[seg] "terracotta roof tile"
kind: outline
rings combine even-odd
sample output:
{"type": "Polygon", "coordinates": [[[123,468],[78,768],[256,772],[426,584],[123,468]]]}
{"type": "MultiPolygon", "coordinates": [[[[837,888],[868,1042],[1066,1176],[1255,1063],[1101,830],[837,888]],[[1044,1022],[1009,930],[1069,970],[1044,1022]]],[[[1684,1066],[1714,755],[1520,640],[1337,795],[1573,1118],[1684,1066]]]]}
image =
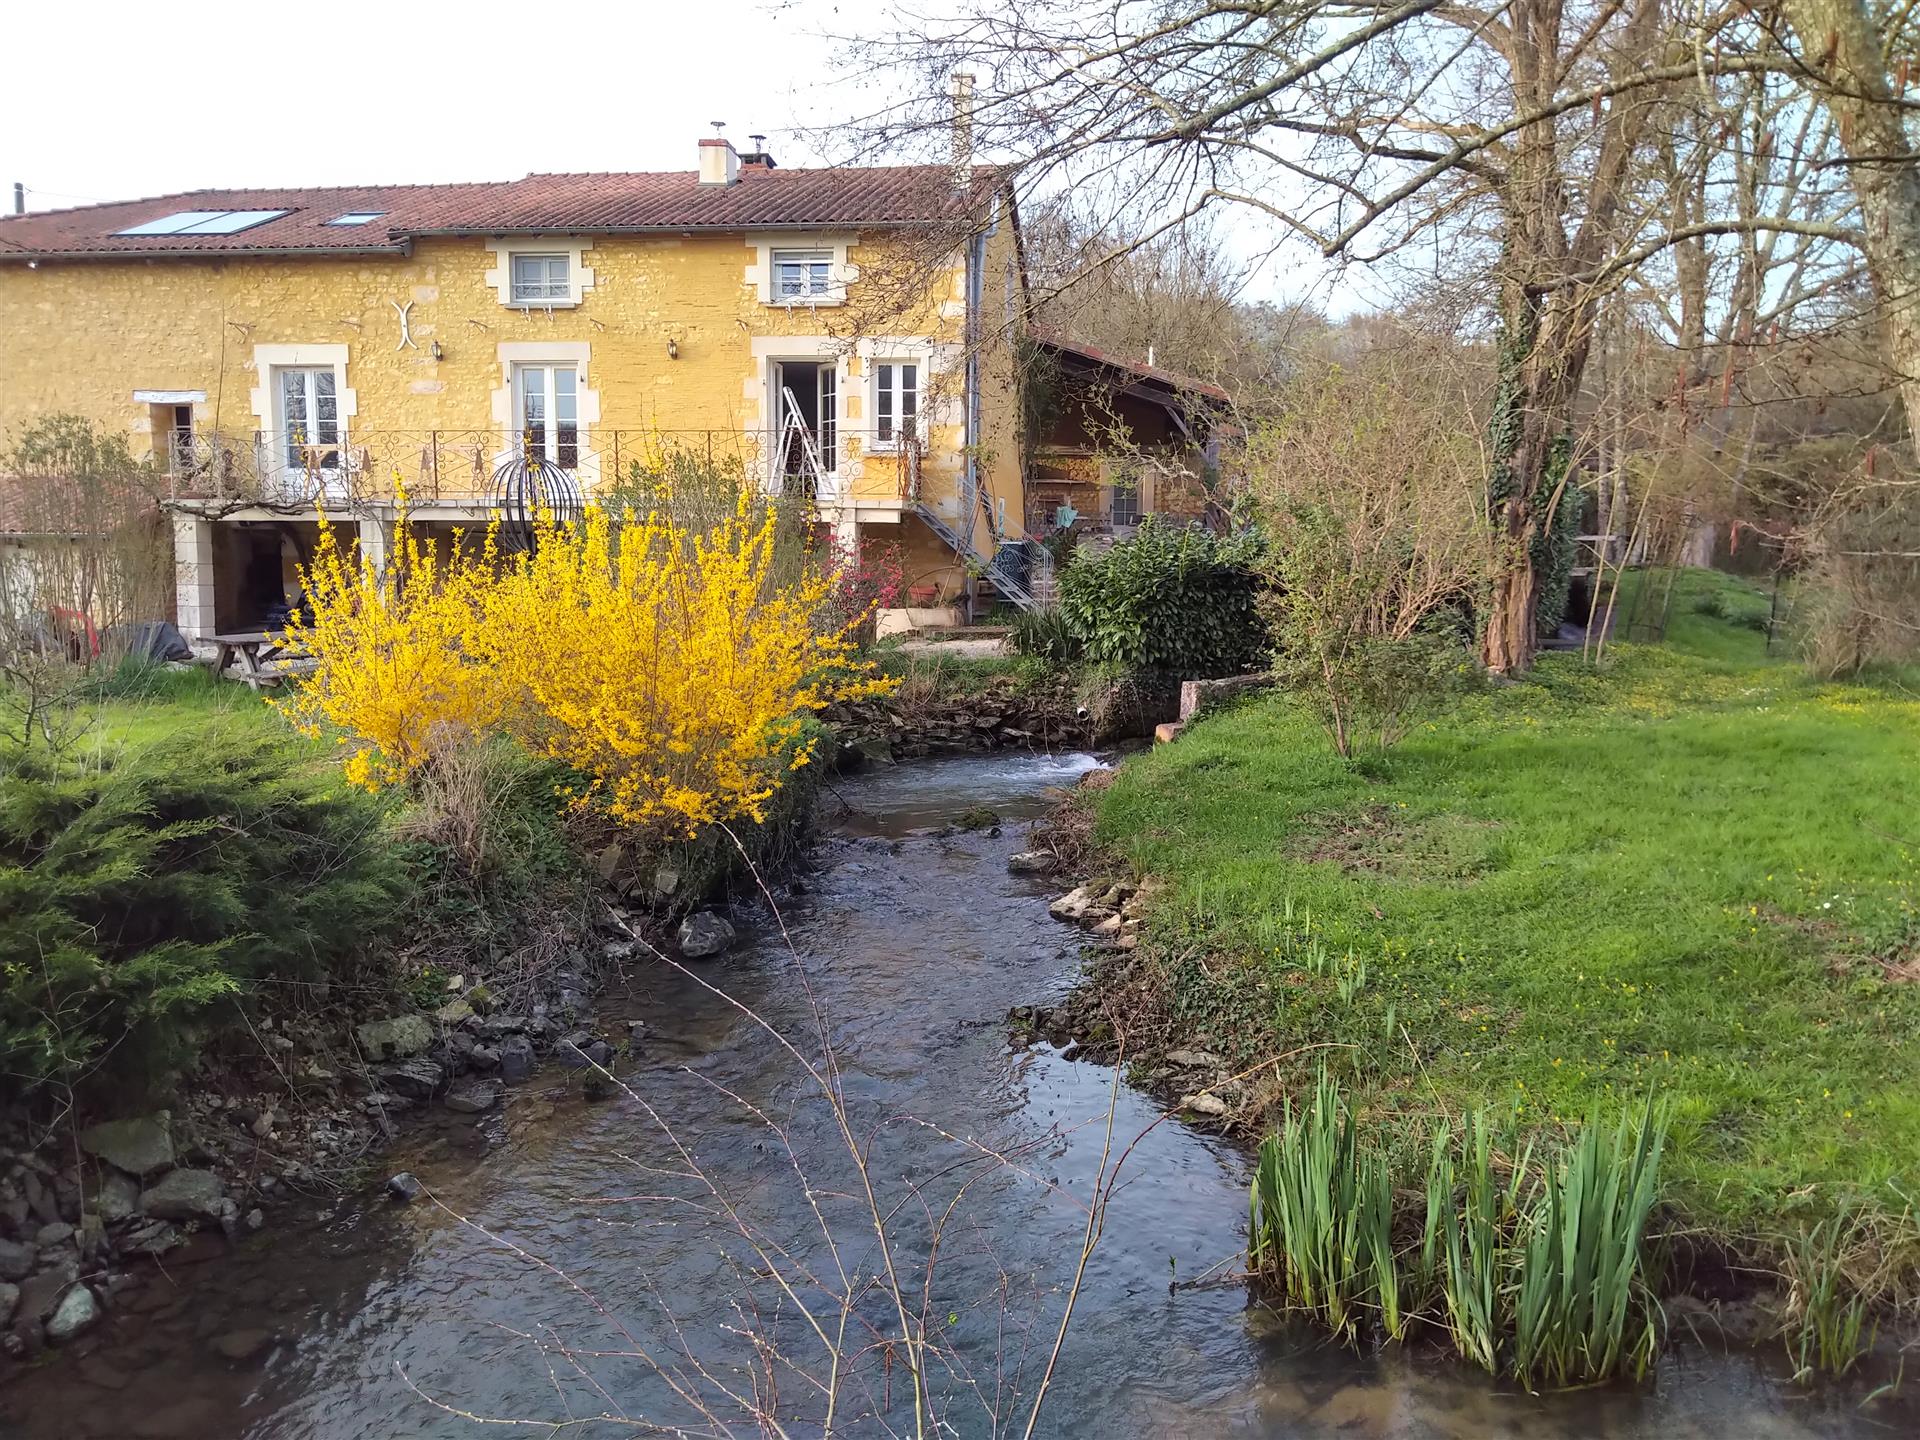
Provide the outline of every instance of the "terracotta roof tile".
{"type": "Polygon", "coordinates": [[[521,180],[471,184],[210,190],[0,218],[0,261],[37,258],[273,253],[360,253],[403,250],[414,234],[583,233],[913,225],[954,220],[984,209],[1001,177],[997,168],[976,166],[969,190],[957,190],[943,165],[814,169],[743,169],[736,185],[702,185],[695,172],[528,175],[521,180]],[[125,236],[120,231],[185,210],[286,210],[283,215],[234,234],[125,236]],[[363,225],[334,225],[327,222],[353,211],[380,211],[382,218],[363,225]]]}

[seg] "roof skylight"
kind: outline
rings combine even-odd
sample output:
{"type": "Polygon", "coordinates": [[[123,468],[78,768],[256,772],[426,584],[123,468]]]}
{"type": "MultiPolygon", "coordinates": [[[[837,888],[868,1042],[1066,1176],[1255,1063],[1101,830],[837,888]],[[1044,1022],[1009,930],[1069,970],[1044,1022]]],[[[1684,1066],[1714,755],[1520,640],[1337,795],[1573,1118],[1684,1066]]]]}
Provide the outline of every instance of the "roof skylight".
{"type": "Polygon", "coordinates": [[[352,226],[363,225],[383,217],[387,211],[357,210],[339,215],[325,222],[329,226],[352,226]]]}
{"type": "Polygon", "coordinates": [[[178,212],[114,232],[118,236],[227,235],[243,231],[289,213],[286,209],[265,210],[194,210],[178,212]]]}

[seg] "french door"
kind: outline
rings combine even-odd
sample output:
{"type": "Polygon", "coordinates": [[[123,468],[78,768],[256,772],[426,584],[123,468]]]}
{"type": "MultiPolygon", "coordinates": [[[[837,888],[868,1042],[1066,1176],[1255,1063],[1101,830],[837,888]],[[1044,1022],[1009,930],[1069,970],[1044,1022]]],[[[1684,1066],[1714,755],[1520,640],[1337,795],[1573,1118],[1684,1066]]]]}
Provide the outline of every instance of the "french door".
{"type": "Polygon", "coordinates": [[[336,373],[332,367],[300,367],[279,369],[280,428],[285,462],[290,469],[305,471],[332,471],[338,469],[340,440],[336,373]]]}
{"type": "Polygon", "coordinates": [[[516,365],[514,372],[515,410],[518,419],[522,452],[530,458],[541,458],[564,470],[574,470],[579,463],[578,384],[577,368],[570,365],[516,365]]]}
{"type": "Polygon", "coordinates": [[[818,417],[816,440],[821,455],[823,471],[830,476],[837,471],[837,382],[835,366],[823,362],[816,371],[816,413],[818,417]]]}

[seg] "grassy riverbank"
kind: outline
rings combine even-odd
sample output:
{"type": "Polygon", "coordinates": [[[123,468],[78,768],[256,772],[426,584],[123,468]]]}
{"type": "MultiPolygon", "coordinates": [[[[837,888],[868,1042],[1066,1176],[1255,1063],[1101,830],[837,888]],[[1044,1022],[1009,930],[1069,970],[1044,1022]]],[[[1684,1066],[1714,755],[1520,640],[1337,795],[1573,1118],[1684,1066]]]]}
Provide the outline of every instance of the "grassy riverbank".
{"type": "MultiPolygon", "coordinates": [[[[1278,696],[1245,705],[1130,763],[1098,801],[1099,837],[1167,886],[1151,913],[1149,1006],[1166,1032],[1247,1061],[1318,1044],[1340,1045],[1287,1062],[1300,1075],[1329,1053],[1373,1112],[1494,1109],[1549,1129],[1654,1091],[1674,1104],[1669,1195],[1686,1220],[1737,1242],[1767,1245],[1818,1215],[1857,1205],[1897,1218],[1920,1180],[1920,1101],[1911,1084],[1920,1018],[1920,686],[1817,684],[1795,665],[1768,661],[1763,632],[1700,608],[1683,592],[1665,647],[1622,647],[1603,673],[1551,655],[1528,682],[1476,696],[1419,729],[1387,756],[1343,764],[1309,717],[1278,696]],[[1308,964],[1308,926],[1331,959],[1308,964]]],[[[1912,1228],[1882,1227],[1908,1285],[1918,1258],[1912,1228]]]]}

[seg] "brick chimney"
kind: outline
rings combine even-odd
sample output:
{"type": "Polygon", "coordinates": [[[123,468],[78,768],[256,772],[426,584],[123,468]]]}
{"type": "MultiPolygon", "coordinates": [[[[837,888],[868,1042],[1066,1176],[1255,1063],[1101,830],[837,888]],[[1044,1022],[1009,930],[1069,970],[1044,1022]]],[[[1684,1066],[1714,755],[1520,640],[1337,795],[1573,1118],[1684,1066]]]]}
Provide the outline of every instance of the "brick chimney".
{"type": "Polygon", "coordinates": [[[711,122],[716,135],[710,138],[702,138],[698,145],[698,180],[703,185],[731,185],[738,181],[740,160],[731,143],[720,134],[725,122],[711,122]]]}
{"type": "Polygon", "coordinates": [[[753,147],[739,157],[742,170],[762,170],[769,171],[776,168],[776,161],[765,145],[767,137],[763,134],[753,134],[748,137],[753,147]]]}

